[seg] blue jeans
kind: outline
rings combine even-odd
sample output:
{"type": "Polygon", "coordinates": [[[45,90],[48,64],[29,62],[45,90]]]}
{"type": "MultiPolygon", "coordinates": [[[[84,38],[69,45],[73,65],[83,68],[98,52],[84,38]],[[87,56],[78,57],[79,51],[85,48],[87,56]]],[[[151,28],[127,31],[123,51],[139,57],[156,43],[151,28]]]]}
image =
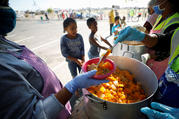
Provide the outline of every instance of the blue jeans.
{"type": "Polygon", "coordinates": [[[99,53],[98,55],[92,55],[89,51],[88,54],[88,58],[90,59],[94,58],[99,57],[99,53]]]}
{"type": "Polygon", "coordinates": [[[75,78],[73,77],[77,76],[77,70],[78,70],[80,74],[81,68],[78,64],[73,61],[66,61],[68,62],[68,66],[72,77],[75,78]]]}

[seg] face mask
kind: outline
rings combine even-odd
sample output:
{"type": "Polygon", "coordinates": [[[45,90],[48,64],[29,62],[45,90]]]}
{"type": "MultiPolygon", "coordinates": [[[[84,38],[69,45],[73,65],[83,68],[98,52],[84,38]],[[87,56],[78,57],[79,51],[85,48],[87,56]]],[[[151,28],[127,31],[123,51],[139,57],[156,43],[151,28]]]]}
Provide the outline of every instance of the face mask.
{"type": "Polygon", "coordinates": [[[162,14],[163,13],[165,9],[161,9],[160,6],[161,5],[167,1],[168,0],[166,0],[161,3],[161,4],[153,6],[154,12],[157,14],[162,14]]]}
{"type": "Polygon", "coordinates": [[[165,9],[160,9],[159,5],[157,5],[153,7],[154,10],[156,14],[162,14],[165,9]]]}
{"type": "Polygon", "coordinates": [[[16,14],[14,10],[12,8],[8,7],[1,7],[0,5],[0,35],[4,35],[12,31],[14,28],[16,24],[16,14]]]}

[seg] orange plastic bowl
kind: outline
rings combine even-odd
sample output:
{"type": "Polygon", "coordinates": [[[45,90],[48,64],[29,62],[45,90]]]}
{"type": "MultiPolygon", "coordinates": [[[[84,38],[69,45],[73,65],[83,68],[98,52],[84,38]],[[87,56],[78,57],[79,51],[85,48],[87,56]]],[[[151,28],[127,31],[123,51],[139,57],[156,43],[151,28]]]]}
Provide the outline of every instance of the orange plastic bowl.
{"type": "MultiPolygon", "coordinates": [[[[106,74],[102,75],[95,75],[91,78],[100,79],[105,79],[106,78],[115,71],[115,65],[113,61],[109,59],[105,59],[104,62],[109,62],[112,66],[110,69],[109,68],[110,72],[106,74]]],[[[97,64],[99,62],[99,58],[94,58],[92,59],[91,59],[86,62],[82,65],[82,71],[84,72],[88,72],[88,65],[91,65],[93,63],[97,64]]]]}

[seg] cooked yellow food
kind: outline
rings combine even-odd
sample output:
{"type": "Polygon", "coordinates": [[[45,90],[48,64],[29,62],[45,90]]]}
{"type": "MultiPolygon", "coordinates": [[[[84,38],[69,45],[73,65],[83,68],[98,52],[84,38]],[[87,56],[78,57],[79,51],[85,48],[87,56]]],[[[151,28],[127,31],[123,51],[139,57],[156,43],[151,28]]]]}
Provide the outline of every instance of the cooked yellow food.
{"type": "Polygon", "coordinates": [[[102,75],[106,74],[110,72],[111,69],[112,71],[112,65],[108,62],[103,63],[103,61],[97,68],[97,64],[93,63],[90,65],[88,65],[88,69],[87,67],[88,71],[96,69],[97,70],[96,75],[102,75]]]}
{"type": "Polygon", "coordinates": [[[115,72],[110,75],[107,79],[111,81],[110,82],[102,84],[97,86],[93,86],[89,88],[88,89],[89,92],[98,97],[104,100],[112,102],[121,103],[132,103],[137,102],[146,98],[145,92],[144,91],[140,83],[135,81],[134,78],[134,76],[126,70],[120,70],[117,66],[115,72]]]}

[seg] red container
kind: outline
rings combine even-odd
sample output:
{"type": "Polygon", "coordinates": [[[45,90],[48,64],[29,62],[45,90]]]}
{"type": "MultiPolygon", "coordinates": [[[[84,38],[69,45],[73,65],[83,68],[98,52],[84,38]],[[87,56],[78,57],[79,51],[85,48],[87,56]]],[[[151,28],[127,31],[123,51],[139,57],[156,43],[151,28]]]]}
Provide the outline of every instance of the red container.
{"type": "MultiPolygon", "coordinates": [[[[115,71],[115,65],[113,61],[109,59],[105,59],[104,62],[109,62],[112,66],[112,68],[108,69],[111,71],[109,73],[102,75],[94,75],[93,78],[98,79],[105,79],[106,78],[115,71]]],[[[87,68],[88,70],[88,65],[91,65],[93,63],[97,64],[99,62],[99,58],[95,58],[91,59],[84,63],[82,67],[82,71],[84,72],[88,72],[88,71],[87,68]]]]}

